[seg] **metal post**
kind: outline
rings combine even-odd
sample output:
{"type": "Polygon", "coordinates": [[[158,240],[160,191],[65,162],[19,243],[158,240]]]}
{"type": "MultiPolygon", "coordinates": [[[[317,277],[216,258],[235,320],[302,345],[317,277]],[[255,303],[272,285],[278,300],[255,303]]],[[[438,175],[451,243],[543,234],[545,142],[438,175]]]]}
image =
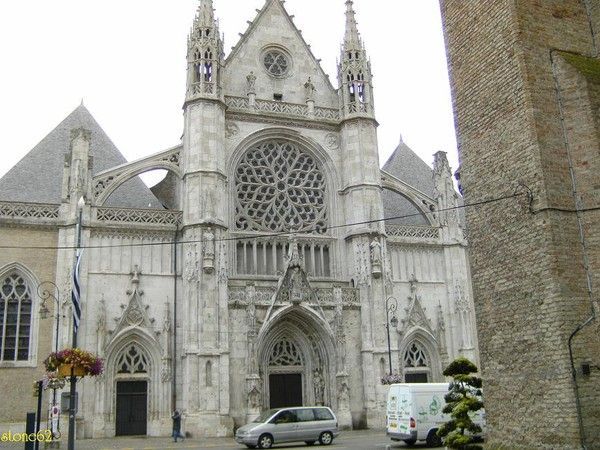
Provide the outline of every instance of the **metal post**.
{"type": "MultiPolygon", "coordinates": [[[[386,320],[387,340],[388,350],[389,370],[389,374],[392,375],[392,363],[391,350],[390,329],[390,325],[389,312],[394,313],[397,309],[397,300],[393,297],[388,297],[386,300],[386,320]],[[390,300],[393,300],[393,303],[389,303],[390,300]]],[[[391,323],[394,328],[397,324],[397,319],[393,314],[392,316],[391,323]]]]}
{"type": "MultiPolygon", "coordinates": [[[[42,314],[42,318],[46,318],[45,314],[48,312],[45,302],[47,298],[52,298],[55,302],[55,310],[56,314],[55,319],[56,324],[55,333],[54,351],[59,352],[60,312],[60,292],[56,284],[50,281],[44,281],[38,287],[38,294],[42,300],[42,306],[40,314],[42,314]]],[[[57,391],[56,387],[53,387],[52,405],[53,409],[57,404],[57,391]]],[[[57,426],[56,431],[60,434],[60,413],[57,420],[57,426]]],[[[53,434],[53,446],[58,434],[55,437],[54,430],[52,430],[53,434]]],[[[50,413],[49,415],[49,429],[53,429],[50,419],[50,413]]]]}
{"type": "Polygon", "coordinates": [[[37,434],[40,430],[42,404],[43,382],[44,381],[37,381],[38,389],[38,398],[37,405],[36,420],[35,429],[36,437],[34,445],[34,450],[39,450],[39,441],[37,438],[37,434]]]}
{"type": "MultiPolygon", "coordinates": [[[[75,450],[74,440],[75,442],[75,417],[76,413],[75,408],[76,384],[77,379],[74,375],[74,366],[71,367],[70,387],[69,410],[69,423],[68,446],[68,450],[75,450]]],[[[81,229],[83,209],[84,201],[82,196],[78,202],[78,218],[76,226],[77,240],[77,245],[76,258],[79,257],[81,244],[81,229]]],[[[74,323],[73,329],[72,346],[73,348],[77,348],[77,330],[74,323]]]]}

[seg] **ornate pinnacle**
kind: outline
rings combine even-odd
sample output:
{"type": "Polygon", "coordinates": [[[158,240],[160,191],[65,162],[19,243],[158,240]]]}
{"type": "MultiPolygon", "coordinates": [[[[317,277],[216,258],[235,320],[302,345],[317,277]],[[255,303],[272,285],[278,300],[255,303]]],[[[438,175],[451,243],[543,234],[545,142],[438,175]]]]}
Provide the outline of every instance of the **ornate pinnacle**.
{"type": "Polygon", "coordinates": [[[355,13],[354,9],[353,0],[346,0],[346,28],[344,42],[344,49],[348,50],[351,49],[361,49],[362,47],[360,36],[358,31],[357,22],[355,17],[355,13]]]}
{"type": "Polygon", "coordinates": [[[195,19],[194,24],[194,28],[211,28],[215,26],[214,11],[213,4],[212,0],[200,0],[195,19]]]}

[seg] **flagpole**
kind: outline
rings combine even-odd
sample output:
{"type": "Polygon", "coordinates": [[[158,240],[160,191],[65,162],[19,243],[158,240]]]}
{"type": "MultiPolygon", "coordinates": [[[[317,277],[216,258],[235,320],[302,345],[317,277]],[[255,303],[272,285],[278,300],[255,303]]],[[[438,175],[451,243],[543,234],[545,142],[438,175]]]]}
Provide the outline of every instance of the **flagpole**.
{"type": "MultiPolygon", "coordinates": [[[[76,391],[76,382],[77,380],[73,372],[74,369],[72,365],[71,370],[70,385],[69,408],[69,423],[68,446],[68,450],[75,450],[75,425],[76,407],[75,398],[77,394],[76,391]]],[[[77,203],[77,221],[76,226],[77,244],[76,257],[74,267],[74,281],[73,290],[78,289],[76,285],[78,274],[81,251],[81,231],[83,207],[86,204],[82,196],[77,203]]],[[[73,305],[74,316],[73,317],[73,326],[72,347],[77,349],[77,340],[78,324],[75,318],[76,310],[76,305],[73,305]]]]}

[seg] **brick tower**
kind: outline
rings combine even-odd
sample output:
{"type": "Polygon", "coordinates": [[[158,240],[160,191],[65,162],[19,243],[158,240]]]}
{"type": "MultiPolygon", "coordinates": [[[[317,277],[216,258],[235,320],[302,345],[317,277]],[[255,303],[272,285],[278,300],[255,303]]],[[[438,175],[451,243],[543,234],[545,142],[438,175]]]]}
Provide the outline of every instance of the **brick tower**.
{"type": "Polygon", "coordinates": [[[600,283],[600,77],[600,2],[589,0],[549,0],[483,1],[441,0],[446,36],[460,149],[461,179],[467,204],[508,194],[517,190],[525,195],[466,210],[472,252],[472,272],[490,443],[513,448],[600,448],[600,343],[598,323],[598,287],[600,283]]]}

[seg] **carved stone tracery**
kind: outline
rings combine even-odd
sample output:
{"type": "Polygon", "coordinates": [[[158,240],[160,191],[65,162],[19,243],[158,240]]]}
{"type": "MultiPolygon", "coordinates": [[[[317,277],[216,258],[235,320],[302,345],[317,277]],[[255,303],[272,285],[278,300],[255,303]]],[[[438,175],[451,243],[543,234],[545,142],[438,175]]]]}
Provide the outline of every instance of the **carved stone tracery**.
{"type": "Polygon", "coordinates": [[[299,148],[295,143],[282,140],[271,140],[256,145],[246,152],[236,169],[235,182],[237,195],[236,202],[236,227],[241,230],[262,231],[312,231],[323,234],[326,230],[327,221],[326,192],[327,188],[324,176],[313,157],[299,148]]]}

